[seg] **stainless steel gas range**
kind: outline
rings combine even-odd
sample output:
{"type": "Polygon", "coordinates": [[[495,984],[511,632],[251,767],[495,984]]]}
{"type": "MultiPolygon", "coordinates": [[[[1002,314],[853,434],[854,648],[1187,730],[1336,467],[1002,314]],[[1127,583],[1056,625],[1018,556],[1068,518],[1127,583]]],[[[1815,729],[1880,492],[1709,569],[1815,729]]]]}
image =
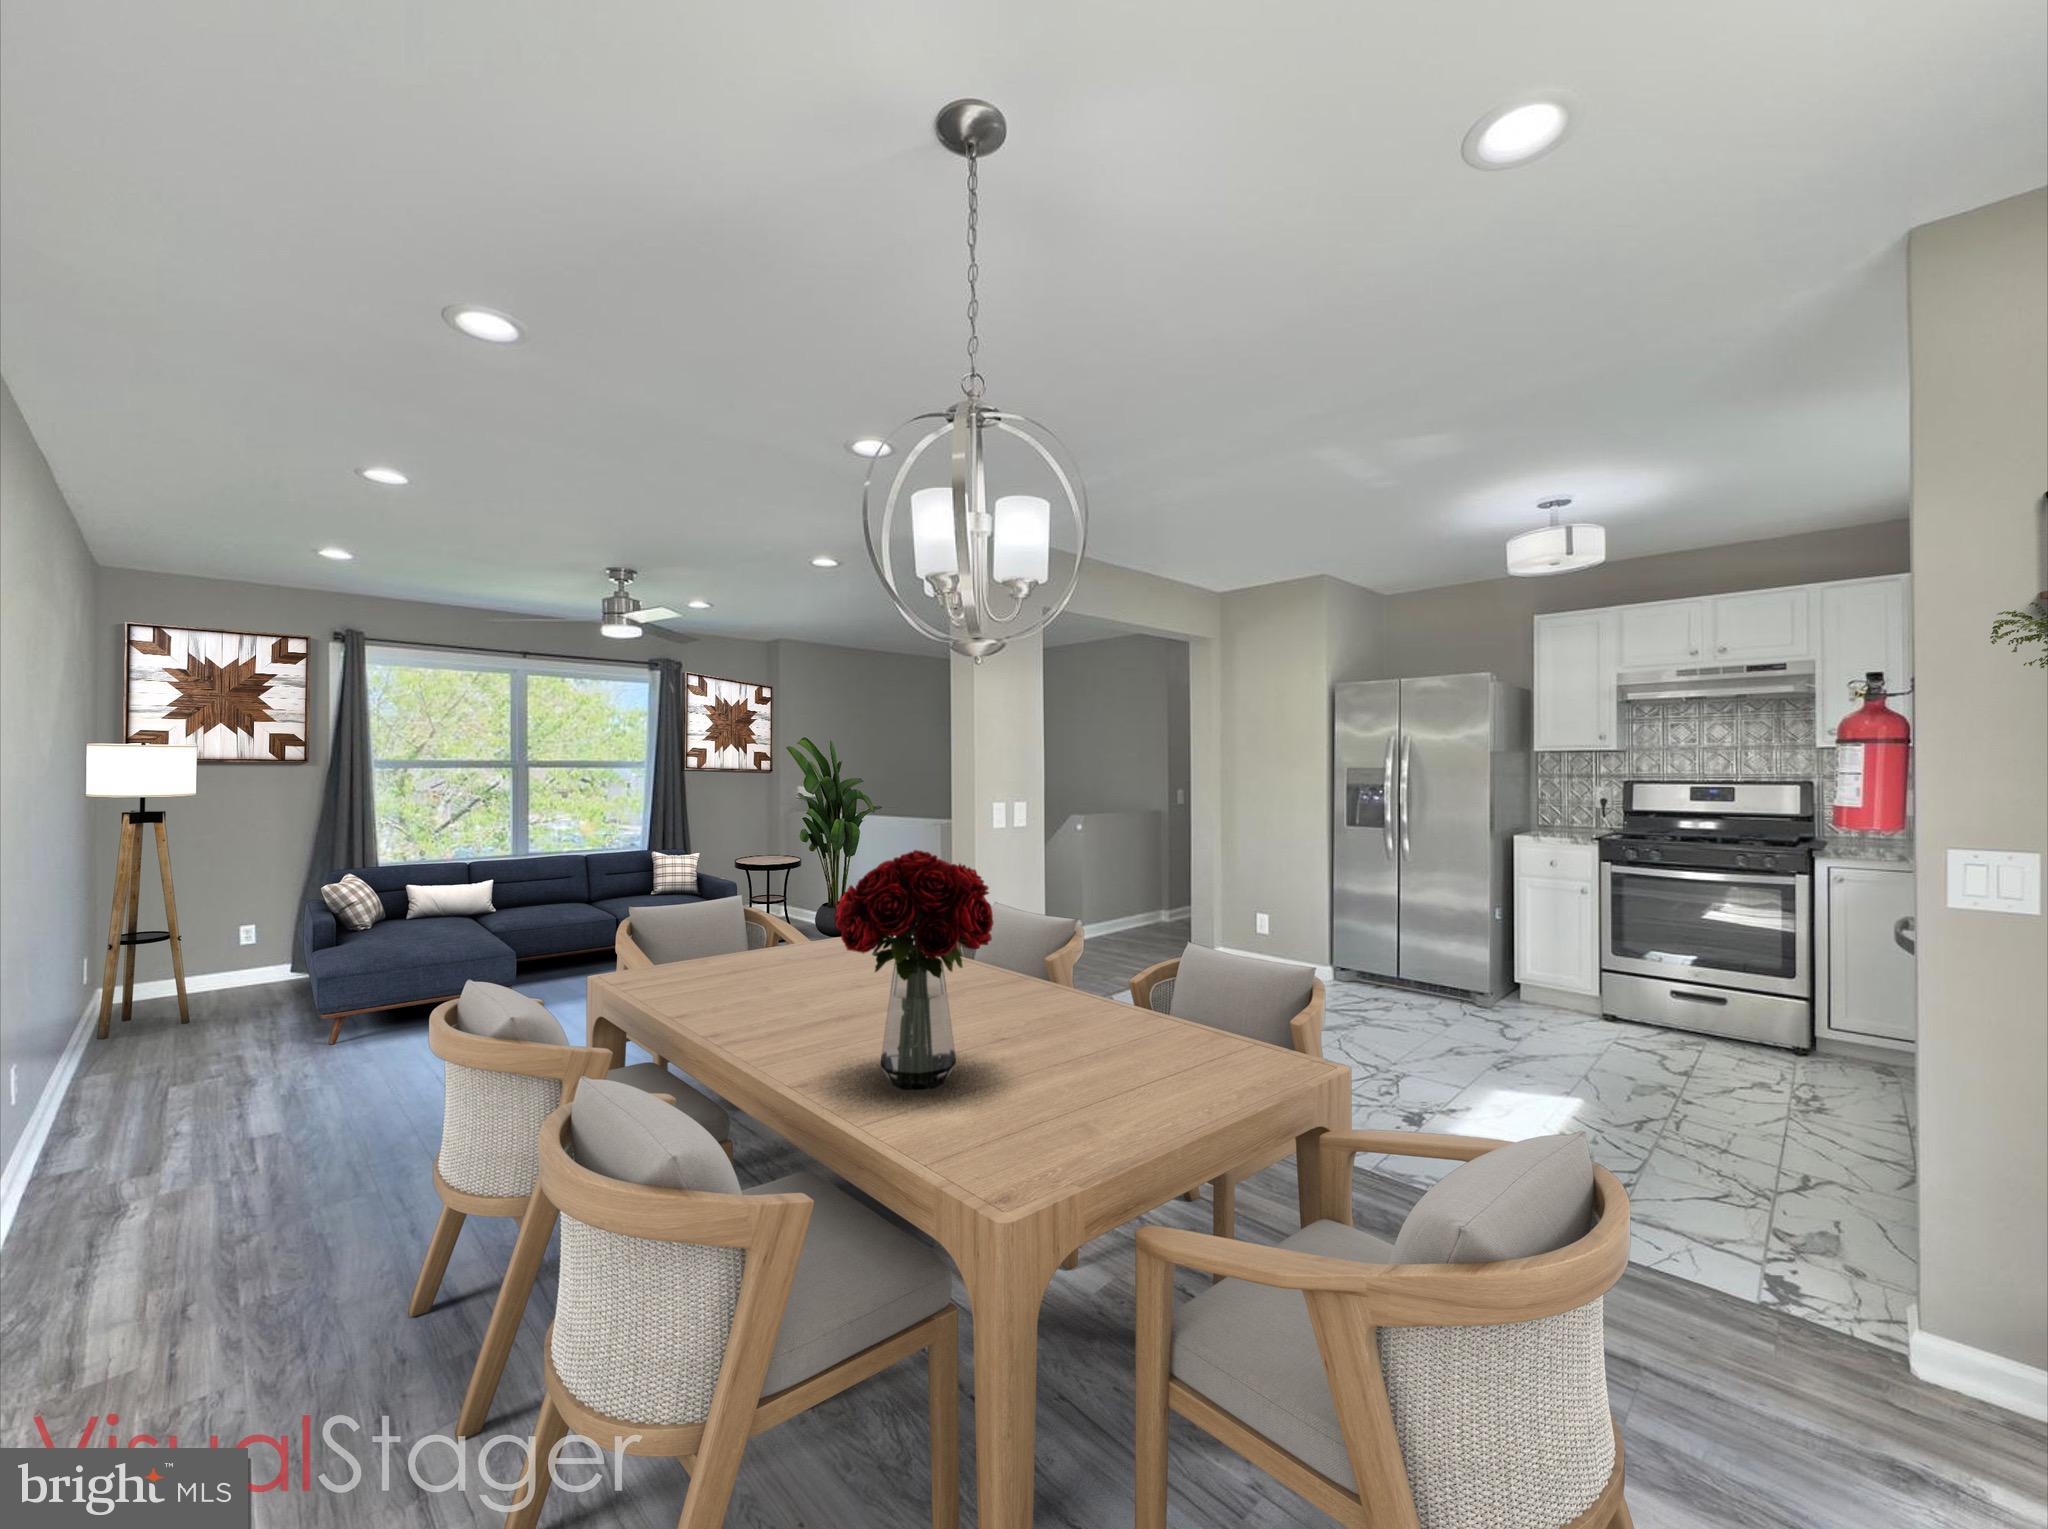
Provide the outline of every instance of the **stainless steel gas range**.
{"type": "Polygon", "coordinates": [[[1601,1009],[1614,1017],[1807,1051],[1812,1048],[1812,866],[1818,847],[1812,781],[1675,782],[1629,780],[1623,787],[1624,827],[1600,840],[1601,1009]]]}

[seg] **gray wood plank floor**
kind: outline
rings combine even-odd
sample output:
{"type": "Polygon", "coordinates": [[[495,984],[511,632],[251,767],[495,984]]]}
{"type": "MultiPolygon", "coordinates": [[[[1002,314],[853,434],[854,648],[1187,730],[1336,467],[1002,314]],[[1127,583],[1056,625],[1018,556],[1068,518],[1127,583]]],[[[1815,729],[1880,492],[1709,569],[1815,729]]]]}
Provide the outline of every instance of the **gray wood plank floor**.
{"type": "MultiPolygon", "coordinates": [[[[296,1433],[302,1415],[315,1419],[315,1472],[348,1473],[318,1442],[321,1421],[347,1415],[365,1426],[349,1444],[368,1473],[352,1494],[275,1490],[256,1498],[259,1525],[467,1525],[496,1523],[472,1444],[466,1488],[433,1494],[408,1482],[403,1453],[420,1436],[449,1431],[511,1242],[511,1222],[470,1222],[433,1312],[413,1321],[403,1311],[438,1206],[428,1176],[439,1132],[441,1079],[419,1015],[355,1020],[331,1050],[300,986],[283,985],[199,995],[183,1029],[169,1000],[139,1005],[136,1020],[89,1049],[0,1256],[0,1440],[34,1445],[39,1416],[60,1441],[115,1413],[120,1435],[176,1433],[183,1443],[296,1433]],[[391,1487],[380,1490],[370,1431],[386,1416],[395,1435],[391,1487]]],[[[1803,1529],[2043,1525],[2048,1430],[1913,1380],[1900,1358],[1802,1321],[1648,1271],[1631,1270],[1607,1307],[1611,1388],[1628,1450],[1631,1504],[1642,1529],[1783,1525],[1803,1529]]],[[[1100,1529],[1132,1520],[1132,1262],[1129,1230],[1090,1245],[1080,1269],[1057,1278],[1043,1311],[1037,1521],[1049,1529],[1100,1529]]],[[[892,1529],[922,1521],[928,1468],[922,1368],[904,1364],[752,1444],[729,1522],[737,1529],[892,1529]]],[[[1290,1529],[1328,1521],[1203,1436],[1175,1423],[1172,1521],[1177,1529],[1290,1529]]],[[[551,1498],[547,1524],[672,1525],[685,1483],[674,1462],[628,1461],[624,1491],[551,1498]]],[[[524,1435],[538,1402],[541,1335],[554,1295],[552,1256],[518,1342],[489,1432],[524,1435]]],[[[1083,985],[1111,991],[1142,964],[1177,952],[1186,931],[1161,926],[1091,943],[1083,985]]],[[[1240,1192],[1241,1235],[1271,1241],[1294,1229],[1293,1170],[1283,1164],[1240,1192]]],[[[755,1183],[808,1165],[787,1146],[741,1120],[735,1133],[741,1177],[755,1183]]],[[[585,967],[530,969],[522,982],[579,1030],[585,967]]],[[[1413,1191],[1360,1174],[1359,1221],[1391,1232],[1413,1191]]],[[[963,1367],[963,1479],[972,1482],[971,1346],[963,1367]]],[[[1208,1207],[1176,1202],[1148,1220],[1205,1228],[1208,1207]]],[[[431,1446],[419,1461],[430,1480],[453,1473],[453,1452],[431,1446]]],[[[490,1458],[501,1480],[516,1468],[503,1445],[490,1458]]],[[[272,1451],[256,1448],[258,1478],[272,1474],[272,1451]]]]}

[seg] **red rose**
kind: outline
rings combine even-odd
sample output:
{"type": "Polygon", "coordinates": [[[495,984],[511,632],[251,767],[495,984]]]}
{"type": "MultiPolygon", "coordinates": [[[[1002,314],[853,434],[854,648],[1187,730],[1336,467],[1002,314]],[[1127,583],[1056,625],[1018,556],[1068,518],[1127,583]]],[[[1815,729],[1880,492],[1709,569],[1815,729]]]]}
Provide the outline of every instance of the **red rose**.
{"type": "MultiPolygon", "coordinates": [[[[909,932],[916,914],[916,908],[908,889],[893,877],[862,893],[863,901],[877,931],[884,939],[909,932]]],[[[867,885],[864,877],[863,888],[867,885]]]]}
{"type": "Polygon", "coordinates": [[[883,886],[896,883],[898,879],[895,868],[896,862],[890,861],[876,867],[864,876],[853,890],[864,898],[870,897],[883,886]]]}
{"type": "Polygon", "coordinates": [[[874,949],[879,939],[879,934],[864,900],[856,889],[843,895],[835,908],[842,942],[849,949],[863,953],[874,949]]]}
{"type": "Polygon", "coordinates": [[[915,939],[919,953],[930,958],[941,958],[950,953],[958,942],[956,932],[951,918],[942,913],[937,915],[921,915],[915,924],[915,939]]]}
{"type": "Polygon", "coordinates": [[[953,878],[956,897],[971,895],[986,898],[988,889],[984,881],[973,868],[963,865],[954,865],[949,868],[953,878]]]}
{"type": "Polygon", "coordinates": [[[992,910],[986,897],[979,892],[967,892],[957,898],[953,912],[953,924],[958,936],[958,943],[968,949],[978,949],[986,944],[992,932],[992,910]]]}
{"type": "Polygon", "coordinates": [[[957,898],[956,881],[952,867],[932,856],[925,855],[915,864],[906,864],[913,856],[905,855],[898,863],[900,875],[918,907],[920,916],[935,915],[948,911],[957,898]]]}

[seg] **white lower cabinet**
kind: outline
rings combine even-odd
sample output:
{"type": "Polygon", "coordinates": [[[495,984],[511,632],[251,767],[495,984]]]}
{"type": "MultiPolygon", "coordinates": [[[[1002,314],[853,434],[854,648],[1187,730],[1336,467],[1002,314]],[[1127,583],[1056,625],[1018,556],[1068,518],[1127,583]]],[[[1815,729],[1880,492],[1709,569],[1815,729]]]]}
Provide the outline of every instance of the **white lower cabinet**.
{"type": "Polygon", "coordinates": [[[1599,993],[1598,912],[1596,892],[1597,857],[1593,845],[1559,842],[1527,835],[1515,838],[1514,969],[1518,983],[1594,998],[1599,993]]]}
{"type": "Polygon", "coordinates": [[[1816,864],[1816,1008],[1817,1032],[1821,1037],[1894,1048],[1912,1048],[1916,1039],[1916,959],[1914,953],[1915,880],[1911,867],[1880,862],[1823,861],[1816,864]]]}

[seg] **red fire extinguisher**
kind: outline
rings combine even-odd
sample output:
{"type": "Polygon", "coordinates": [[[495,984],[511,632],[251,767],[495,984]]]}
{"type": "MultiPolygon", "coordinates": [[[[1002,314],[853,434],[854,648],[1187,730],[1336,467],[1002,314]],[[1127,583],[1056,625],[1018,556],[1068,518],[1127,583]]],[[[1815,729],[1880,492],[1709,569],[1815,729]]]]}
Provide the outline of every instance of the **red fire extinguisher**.
{"type": "Polygon", "coordinates": [[[1842,720],[1836,732],[1836,770],[1831,822],[1836,830],[1867,832],[1899,832],[1905,825],[1910,737],[1910,722],[1886,705],[1887,693],[1881,671],[1866,674],[1861,706],[1842,720]]]}

